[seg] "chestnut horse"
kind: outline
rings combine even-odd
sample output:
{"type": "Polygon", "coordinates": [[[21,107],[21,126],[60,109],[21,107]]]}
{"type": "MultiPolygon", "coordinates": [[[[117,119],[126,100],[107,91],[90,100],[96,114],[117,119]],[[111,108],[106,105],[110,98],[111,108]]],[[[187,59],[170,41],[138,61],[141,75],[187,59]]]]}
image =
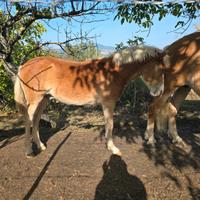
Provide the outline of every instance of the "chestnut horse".
{"type": "Polygon", "coordinates": [[[32,156],[34,152],[32,148],[32,140],[40,151],[45,150],[45,146],[40,140],[38,129],[41,114],[45,107],[48,97],[51,96],[58,100],[67,104],[80,105],[100,103],[102,105],[105,121],[105,135],[107,139],[107,148],[112,151],[113,154],[120,154],[119,150],[114,144],[112,139],[113,123],[113,114],[116,102],[120,96],[124,87],[129,80],[142,75],[150,90],[151,94],[158,95],[164,91],[164,76],[162,72],[167,62],[167,56],[164,51],[151,46],[139,46],[125,49],[117,52],[109,57],[87,61],[80,62],[56,58],[47,56],[34,58],[20,66],[15,84],[15,98],[16,104],[20,112],[24,115],[25,121],[25,146],[27,156],[32,156]]]}
{"type": "Polygon", "coordinates": [[[165,48],[165,50],[169,56],[169,67],[165,73],[164,87],[164,91],[162,95],[155,98],[149,108],[147,127],[145,134],[145,137],[151,145],[155,143],[154,132],[155,121],[158,132],[167,130],[169,136],[172,140],[172,142],[180,146],[185,146],[185,144],[179,136],[177,132],[176,126],[176,122],[175,118],[178,110],[183,100],[185,99],[191,88],[200,96],[200,32],[195,32],[176,41],[170,45],[165,48]]]}

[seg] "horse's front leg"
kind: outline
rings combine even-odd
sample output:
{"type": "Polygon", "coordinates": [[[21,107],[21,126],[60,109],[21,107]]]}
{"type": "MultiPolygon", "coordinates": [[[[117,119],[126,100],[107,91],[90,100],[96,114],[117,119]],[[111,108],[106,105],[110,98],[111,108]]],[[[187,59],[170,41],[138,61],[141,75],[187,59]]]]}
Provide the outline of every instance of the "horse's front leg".
{"type": "Polygon", "coordinates": [[[168,123],[168,134],[169,136],[172,140],[172,142],[179,146],[184,147],[186,147],[186,145],[184,141],[182,139],[178,134],[176,124],[176,117],[178,110],[179,110],[182,103],[187,96],[191,89],[189,86],[183,86],[179,88],[175,91],[175,92],[173,96],[170,104],[169,105],[169,111],[170,115],[168,123]]]}
{"type": "Polygon", "coordinates": [[[27,157],[31,157],[33,156],[32,143],[31,127],[31,122],[28,117],[29,116],[25,116],[25,120],[24,118],[25,122],[25,147],[26,155],[27,157]]]}
{"type": "Polygon", "coordinates": [[[33,141],[37,146],[38,151],[40,152],[45,150],[46,148],[46,146],[41,142],[39,134],[39,123],[41,116],[42,113],[45,108],[47,103],[47,99],[45,98],[43,98],[43,99],[38,106],[38,107],[34,115],[33,122],[33,126],[32,131],[33,141]]]}
{"type": "Polygon", "coordinates": [[[154,128],[155,123],[154,116],[154,106],[152,105],[150,105],[149,108],[147,121],[147,125],[146,130],[144,135],[146,140],[147,140],[147,143],[153,145],[155,144],[154,128]]]}
{"type": "Polygon", "coordinates": [[[108,150],[112,151],[112,153],[117,155],[121,156],[121,152],[120,151],[114,144],[112,136],[113,128],[113,115],[115,104],[116,103],[111,102],[107,102],[102,104],[103,110],[105,121],[105,131],[106,143],[108,150]]]}
{"type": "Polygon", "coordinates": [[[169,106],[169,112],[168,110],[169,114],[168,127],[168,135],[172,141],[172,143],[173,143],[177,146],[183,148],[187,147],[186,143],[183,140],[178,134],[176,124],[176,120],[177,110],[175,106],[170,103],[169,106]]]}
{"type": "Polygon", "coordinates": [[[147,123],[147,127],[145,133],[145,139],[146,139],[148,144],[154,145],[156,141],[154,132],[155,130],[155,125],[157,129],[160,132],[165,130],[167,122],[166,117],[167,119],[167,113],[165,113],[165,105],[169,96],[165,94],[154,99],[154,100],[150,106],[149,107],[147,123]]]}
{"type": "Polygon", "coordinates": [[[168,128],[167,132],[169,137],[171,138],[173,143],[175,143],[179,140],[180,136],[179,138],[176,127],[176,120],[175,118],[177,114],[177,110],[175,106],[171,105],[173,104],[169,102],[167,105],[169,106],[167,106],[168,108],[168,112],[166,109],[166,111],[168,114],[168,128]]]}

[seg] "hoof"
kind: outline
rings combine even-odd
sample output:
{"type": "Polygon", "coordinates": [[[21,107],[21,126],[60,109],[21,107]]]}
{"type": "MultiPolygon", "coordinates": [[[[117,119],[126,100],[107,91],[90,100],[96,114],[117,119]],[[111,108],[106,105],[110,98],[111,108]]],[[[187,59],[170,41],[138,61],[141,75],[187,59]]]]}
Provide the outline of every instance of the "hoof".
{"type": "Polygon", "coordinates": [[[155,137],[152,137],[147,140],[147,144],[153,147],[155,147],[156,142],[154,138],[155,137]]]}
{"type": "Polygon", "coordinates": [[[28,149],[27,147],[25,153],[27,158],[31,158],[35,156],[33,148],[29,146],[28,149]]]}
{"type": "Polygon", "coordinates": [[[111,147],[107,147],[108,150],[112,152],[112,154],[120,156],[122,155],[121,151],[116,147],[114,145],[111,149],[111,147]]]}
{"type": "Polygon", "coordinates": [[[38,149],[39,152],[41,152],[45,150],[46,150],[46,146],[43,144],[42,143],[38,149]]]}
{"type": "Polygon", "coordinates": [[[112,152],[112,154],[120,156],[122,155],[121,151],[114,145],[112,141],[107,144],[107,149],[112,152]]]}
{"type": "Polygon", "coordinates": [[[183,148],[187,147],[187,145],[179,136],[171,141],[173,142],[171,143],[175,144],[175,146],[183,148]]]}
{"type": "MultiPolygon", "coordinates": [[[[169,137],[172,139],[172,143],[176,144],[177,143],[182,143],[183,141],[181,137],[180,136],[172,137],[173,136],[169,137]]],[[[169,136],[171,135],[169,134],[168,134],[169,136]]]]}
{"type": "Polygon", "coordinates": [[[113,152],[113,154],[121,157],[122,155],[121,151],[119,149],[117,152],[113,152]]]}
{"type": "Polygon", "coordinates": [[[148,132],[145,132],[144,136],[145,140],[149,141],[147,140],[149,140],[149,136],[148,132]]]}
{"type": "Polygon", "coordinates": [[[108,148],[108,150],[112,152],[112,154],[120,156],[122,155],[121,151],[116,147],[112,147],[114,148],[108,148]]]}
{"type": "Polygon", "coordinates": [[[155,148],[156,147],[155,143],[147,142],[147,145],[151,148],[155,148]]]}
{"type": "Polygon", "coordinates": [[[36,156],[35,155],[34,152],[30,152],[32,153],[26,153],[26,157],[28,158],[32,158],[36,156]]]}
{"type": "Polygon", "coordinates": [[[176,147],[177,147],[183,150],[187,153],[189,153],[191,151],[191,147],[188,145],[187,145],[182,139],[174,143],[176,147]]]}

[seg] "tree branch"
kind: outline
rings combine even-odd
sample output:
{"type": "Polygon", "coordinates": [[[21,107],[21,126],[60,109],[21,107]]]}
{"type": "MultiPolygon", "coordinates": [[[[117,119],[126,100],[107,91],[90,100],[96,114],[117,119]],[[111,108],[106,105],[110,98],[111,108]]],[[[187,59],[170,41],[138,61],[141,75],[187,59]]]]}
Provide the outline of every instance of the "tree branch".
{"type": "MultiPolygon", "coordinates": [[[[62,45],[65,45],[73,41],[85,39],[85,38],[84,36],[80,36],[80,37],[73,38],[66,40],[62,42],[46,42],[39,44],[34,48],[29,51],[24,57],[22,60],[22,63],[26,61],[28,56],[32,53],[40,49],[42,49],[42,47],[49,45],[57,45],[65,52],[66,52],[63,47],[62,45]]],[[[90,37],[86,38],[89,39],[89,38],[90,37]]],[[[92,38],[91,36],[90,39],[92,38]]]]}
{"type": "MultiPolygon", "coordinates": [[[[5,0],[1,9],[0,16],[0,58],[3,58],[3,65],[6,71],[11,78],[14,77],[17,71],[17,67],[12,64],[15,60],[12,56],[14,55],[14,51],[17,43],[21,41],[26,33],[30,28],[33,23],[38,20],[46,19],[48,20],[58,18],[71,18],[77,16],[95,14],[101,13],[107,9],[105,8],[96,8],[101,2],[99,1],[86,4],[84,0],[81,1],[82,4],[77,3],[77,9],[75,6],[74,0],[68,1],[61,1],[57,2],[55,1],[50,6],[48,2],[44,5],[37,2],[35,4],[26,1],[22,2],[16,2],[13,4],[10,0],[5,0]]],[[[74,38],[70,38],[63,42],[46,42],[38,45],[32,48],[22,59],[24,62],[28,56],[35,51],[42,48],[43,46],[48,45],[54,44],[59,46],[64,49],[62,45],[73,41],[77,39],[82,39],[82,37],[78,37],[74,38]]]]}
{"type": "Polygon", "coordinates": [[[17,70],[16,66],[15,66],[9,62],[8,62],[4,59],[2,59],[3,66],[6,71],[8,75],[14,83],[16,75],[17,73],[17,72],[16,68],[17,70]]]}
{"type": "Polygon", "coordinates": [[[26,31],[32,24],[35,20],[36,21],[37,20],[33,17],[30,17],[29,20],[28,20],[22,24],[22,25],[18,33],[17,35],[16,33],[16,36],[8,42],[9,46],[13,47],[17,41],[18,42],[23,36],[23,35],[26,31]]]}

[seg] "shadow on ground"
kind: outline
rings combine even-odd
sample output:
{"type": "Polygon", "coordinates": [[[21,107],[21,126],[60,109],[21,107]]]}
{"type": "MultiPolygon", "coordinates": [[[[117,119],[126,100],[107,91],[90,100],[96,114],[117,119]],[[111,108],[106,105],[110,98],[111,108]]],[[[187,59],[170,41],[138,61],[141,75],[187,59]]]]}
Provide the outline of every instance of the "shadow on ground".
{"type": "Polygon", "coordinates": [[[185,167],[190,166],[196,169],[200,169],[200,116],[200,111],[193,112],[195,109],[195,107],[200,105],[199,103],[192,106],[193,102],[187,102],[181,110],[177,118],[177,126],[178,132],[181,138],[186,142],[187,146],[186,148],[181,148],[177,147],[173,144],[171,142],[167,136],[167,134],[162,134],[162,138],[161,141],[157,141],[157,145],[153,148],[149,146],[144,142],[141,151],[145,152],[149,159],[153,160],[155,165],[161,165],[165,166],[166,163],[169,162],[175,167],[180,170],[185,167]]]}
{"type": "Polygon", "coordinates": [[[52,162],[59,151],[60,149],[68,139],[70,137],[71,133],[71,132],[67,134],[65,138],[61,141],[55,149],[51,156],[46,163],[40,172],[40,173],[37,178],[34,182],[29,190],[24,197],[23,200],[27,200],[30,199],[30,198],[34,192],[37,188],[43,177],[48,169],[48,168],[52,162]]]}
{"type": "MultiPolygon", "coordinates": [[[[3,148],[12,143],[22,139],[24,138],[25,129],[22,121],[23,121],[21,116],[18,123],[7,126],[2,129],[0,129],[0,149],[3,148]]],[[[41,141],[46,145],[47,141],[55,134],[61,130],[62,130],[67,127],[67,123],[64,119],[63,121],[63,115],[59,116],[61,117],[55,122],[55,124],[53,128],[52,125],[50,121],[43,120],[45,119],[40,120],[40,127],[39,129],[41,141]]],[[[5,117],[1,117],[0,115],[0,121],[6,120],[5,119],[5,117]]]]}
{"type": "MultiPolygon", "coordinates": [[[[193,112],[194,108],[193,106],[192,110],[188,109],[180,112],[177,122],[178,132],[191,149],[190,153],[173,145],[166,135],[161,136],[162,140],[158,140],[156,147],[148,146],[144,140],[144,133],[146,126],[146,119],[144,113],[134,112],[136,113],[131,113],[124,109],[120,111],[118,109],[115,113],[115,123],[114,136],[118,139],[124,139],[128,144],[132,144],[136,143],[136,145],[129,145],[129,150],[127,160],[135,166],[136,166],[135,159],[137,162],[139,167],[144,164],[149,164],[143,168],[147,171],[141,170],[141,173],[147,174],[145,179],[141,174],[134,173],[134,175],[128,172],[127,165],[123,158],[118,156],[112,155],[108,161],[101,163],[98,167],[102,165],[103,173],[101,180],[97,182],[96,188],[94,200],[99,200],[103,199],[108,200],[126,200],[135,199],[146,200],[148,188],[151,192],[152,187],[149,183],[159,181],[156,184],[159,190],[160,183],[162,186],[161,191],[166,191],[167,189],[165,183],[173,186],[172,196],[175,190],[179,192],[185,189],[189,193],[191,198],[195,200],[200,199],[200,191],[198,175],[200,168],[200,120],[198,112],[193,112]],[[131,157],[133,152],[134,152],[135,157],[131,157]],[[151,171],[157,172],[152,174],[151,171]]],[[[98,132],[95,132],[99,137],[95,139],[104,139],[104,129],[103,116],[101,111],[87,110],[82,112],[78,109],[76,114],[78,118],[74,117],[70,122],[70,115],[69,118],[69,123],[80,128],[81,136],[85,137],[83,129],[98,129],[98,132]],[[94,122],[91,118],[95,116],[96,117],[94,122]],[[89,115],[85,114],[89,111],[89,115]]],[[[37,189],[49,167],[60,149],[67,140],[71,133],[69,133],[57,146],[53,147],[54,151],[50,157],[41,168],[37,176],[31,184],[26,193],[23,199],[29,199],[37,189]]],[[[22,128],[13,128],[9,130],[0,130],[0,149],[23,137],[24,129],[22,128]]],[[[42,141],[46,143],[49,139],[64,126],[61,122],[58,128],[53,128],[45,126],[40,128],[42,141]]],[[[88,151],[84,149],[85,155],[84,159],[91,160],[94,153],[87,155],[88,151]]],[[[100,148],[98,143],[97,143],[92,145],[97,145],[96,149],[100,148]]],[[[75,165],[80,164],[79,160],[73,164],[75,165]]],[[[90,170],[89,163],[86,167],[90,170]]],[[[71,145],[75,145],[76,143],[71,142],[71,145]]],[[[66,124],[66,120],[63,120],[64,124],[66,124]]],[[[162,195],[159,199],[164,199],[162,195]]],[[[165,193],[161,192],[160,196],[165,193]]],[[[80,168],[85,167],[81,165],[80,168]]],[[[99,160],[99,154],[97,157],[99,160]]],[[[59,168],[61,167],[59,162],[59,168]]]]}
{"type": "Polygon", "coordinates": [[[127,165],[124,160],[120,157],[116,155],[112,155],[109,161],[105,161],[102,167],[103,169],[104,174],[99,184],[97,185],[94,200],[100,200],[104,199],[109,200],[128,200],[132,199],[137,200],[145,200],[147,199],[147,195],[145,187],[141,180],[135,176],[130,174],[129,173],[127,169],[127,165]]]}
{"type": "MultiPolygon", "coordinates": [[[[138,110],[134,113],[130,113],[128,109],[117,109],[115,113],[114,120],[114,132],[113,130],[114,137],[118,137],[125,140],[126,142],[130,144],[138,142],[138,138],[142,139],[142,145],[141,152],[143,152],[153,161],[156,166],[160,165],[165,166],[166,163],[169,162],[177,168],[179,169],[183,168],[187,166],[191,166],[195,169],[200,169],[200,113],[199,104],[193,102],[187,103],[183,107],[177,120],[178,133],[191,148],[190,152],[185,151],[185,149],[181,149],[172,144],[166,134],[161,136],[162,140],[157,142],[157,144],[153,149],[152,146],[147,145],[144,139],[144,134],[146,127],[146,122],[145,113],[138,110]]],[[[66,127],[66,124],[74,125],[80,128],[89,129],[93,128],[98,130],[100,132],[99,137],[95,140],[104,140],[104,121],[101,109],[99,107],[95,108],[80,108],[74,107],[69,110],[67,114],[63,113],[56,128],[51,128],[50,124],[43,124],[40,128],[40,132],[41,140],[46,144],[50,137],[51,137],[60,130],[66,127]],[[75,111],[77,117],[70,121],[70,112],[74,113],[75,111]],[[68,118],[69,121],[66,120],[66,114],[68,118]],[[90,114],[87,116],[88,112],[90,114]]],[[[15,128],[8,130],[0,130],[0,148],[4,147],[11,143],[21,139],[24,132],[24,128],[15,128]]]]}

